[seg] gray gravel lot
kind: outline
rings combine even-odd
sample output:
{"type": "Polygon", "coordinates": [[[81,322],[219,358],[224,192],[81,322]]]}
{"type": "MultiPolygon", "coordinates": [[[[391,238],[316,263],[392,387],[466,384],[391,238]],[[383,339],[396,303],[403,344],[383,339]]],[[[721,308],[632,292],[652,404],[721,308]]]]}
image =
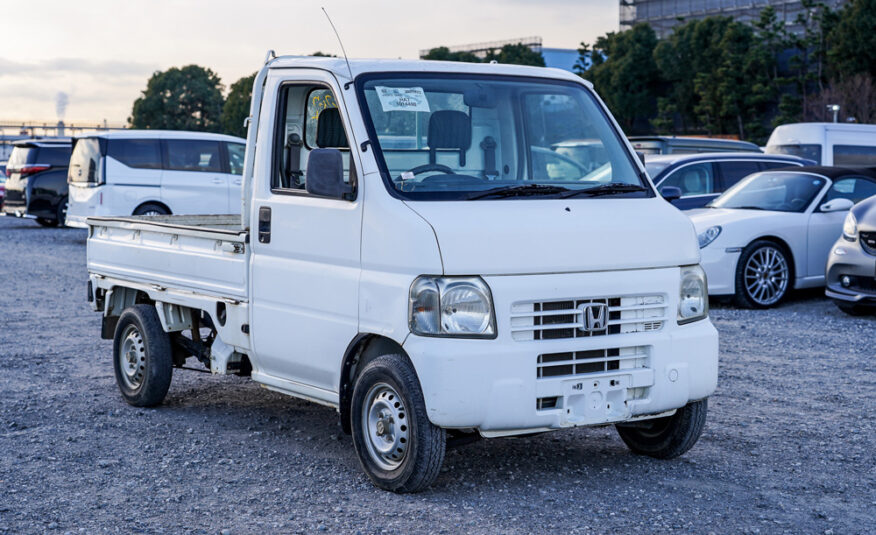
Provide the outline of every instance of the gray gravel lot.
{"type": "Polygon", "coordinates": [[[29,221],[0,218],[0,527],[0,533],[489,533],[872,533],[876,519],[876,362],[876,318],[847,318],[817,291],[800,293],[778,310],[751,311],[713,304],[712,317],[721,334],[721,372],[704,435],[692,451],[674,462],[632,456],[611,428],[569,430],[529,438],[487,440],[449,452],[443,472],[432,489],[420,494],[400,496],[374,489],[360,469],[349,437],[342,433],[334,410],[263,390],[246,379],[176,371],[166,403],[158,409],[136,409],[124,404],[114,383],[110,342],[99,339],[100,318],[85,301],[85,231],[69,229],[44,229],[29,221]]]}

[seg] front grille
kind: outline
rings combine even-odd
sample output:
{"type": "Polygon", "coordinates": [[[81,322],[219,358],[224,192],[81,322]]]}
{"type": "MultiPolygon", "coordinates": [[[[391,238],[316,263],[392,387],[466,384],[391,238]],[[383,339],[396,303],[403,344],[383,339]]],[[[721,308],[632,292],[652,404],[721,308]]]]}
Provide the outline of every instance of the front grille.
{"type": "Polygon", "coordinates": [[[579,351],[542,354],[537,357],[537,378],[547,378],[596,374],[625,369],[646,368],[648,364],[648,352],[646,347],[626,347],[579,351]]]}
{"type": "Polygon", "coordinates": [[[666,318],[665,297],[658,295],[597,298],[586,298],[517,302],[512,305],[511,316],[511,328],[512,338],[519,341],[575,338],[650,331],[655,331],[661,329],[666,318]],[[603,329],[595,330],[585,330],[585,309],[592,305],[606,305],[608,313],[607,321],[603,329]]]}
{"type": "Polygon", "coordinates": [[[862,247],[866,252],[872,255],[876,255],[876,232],[860,232],[859,234],[862,247]]]}

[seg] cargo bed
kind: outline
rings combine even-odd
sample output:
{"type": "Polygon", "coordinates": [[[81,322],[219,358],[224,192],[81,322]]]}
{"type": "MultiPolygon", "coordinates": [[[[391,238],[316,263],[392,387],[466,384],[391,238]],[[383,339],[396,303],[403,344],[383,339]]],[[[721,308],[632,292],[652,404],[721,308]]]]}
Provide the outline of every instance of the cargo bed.
{"type": "Polygon", "coordinates": [[[245,301],[247,297],[247,266],[248,232],[241,227],[240,215],[168,215],[162,216],[93,217],[86,219],[89,228],[87,267],[91,274],[218,297],[245,301]]]}

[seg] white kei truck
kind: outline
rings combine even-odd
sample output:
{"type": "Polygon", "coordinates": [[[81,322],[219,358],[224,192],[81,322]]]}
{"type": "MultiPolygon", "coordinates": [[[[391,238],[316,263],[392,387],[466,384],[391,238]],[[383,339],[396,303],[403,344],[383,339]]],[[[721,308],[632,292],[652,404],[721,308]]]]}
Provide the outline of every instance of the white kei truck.
{"type": "Polygon", "coordinates": [[[137,407],[161,404],[174,371],[193,357],[215,374],[247,375],[265,388],[337,408],[365,472],[379,488],[409,493],[428,487],[437,477],[447,448],[479,437],[524,435],[571,427],[613,425],[632,452],[669,459],[688,451],[701,434],[718,373],[718,335],[708,316],[707,287],[692,222],[657,194],[641,162],[590,83],[570,73],[553,69],[494,64],[269,56],[254,81],[244,161],[242,215],[165,215],[87,218],[88,300],[103,315],[102,338],[112,339],[115,375],[124,400],[137,407]],[[580,140],[589,148],[572,158],[553,149],[580,140]]]}

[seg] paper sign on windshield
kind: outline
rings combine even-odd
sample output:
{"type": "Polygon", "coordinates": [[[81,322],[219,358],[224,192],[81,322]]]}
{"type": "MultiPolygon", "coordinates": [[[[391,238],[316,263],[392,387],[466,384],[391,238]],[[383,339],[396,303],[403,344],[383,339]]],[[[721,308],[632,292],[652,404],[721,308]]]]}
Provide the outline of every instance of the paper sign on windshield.
{"type": "Polygon", "coordinates": [[[405,111],[426,112],[430,111],[427,99],[423,89],[419,87],[400,88],[380,86],[375,86],[383,111],[405,111]]]}

